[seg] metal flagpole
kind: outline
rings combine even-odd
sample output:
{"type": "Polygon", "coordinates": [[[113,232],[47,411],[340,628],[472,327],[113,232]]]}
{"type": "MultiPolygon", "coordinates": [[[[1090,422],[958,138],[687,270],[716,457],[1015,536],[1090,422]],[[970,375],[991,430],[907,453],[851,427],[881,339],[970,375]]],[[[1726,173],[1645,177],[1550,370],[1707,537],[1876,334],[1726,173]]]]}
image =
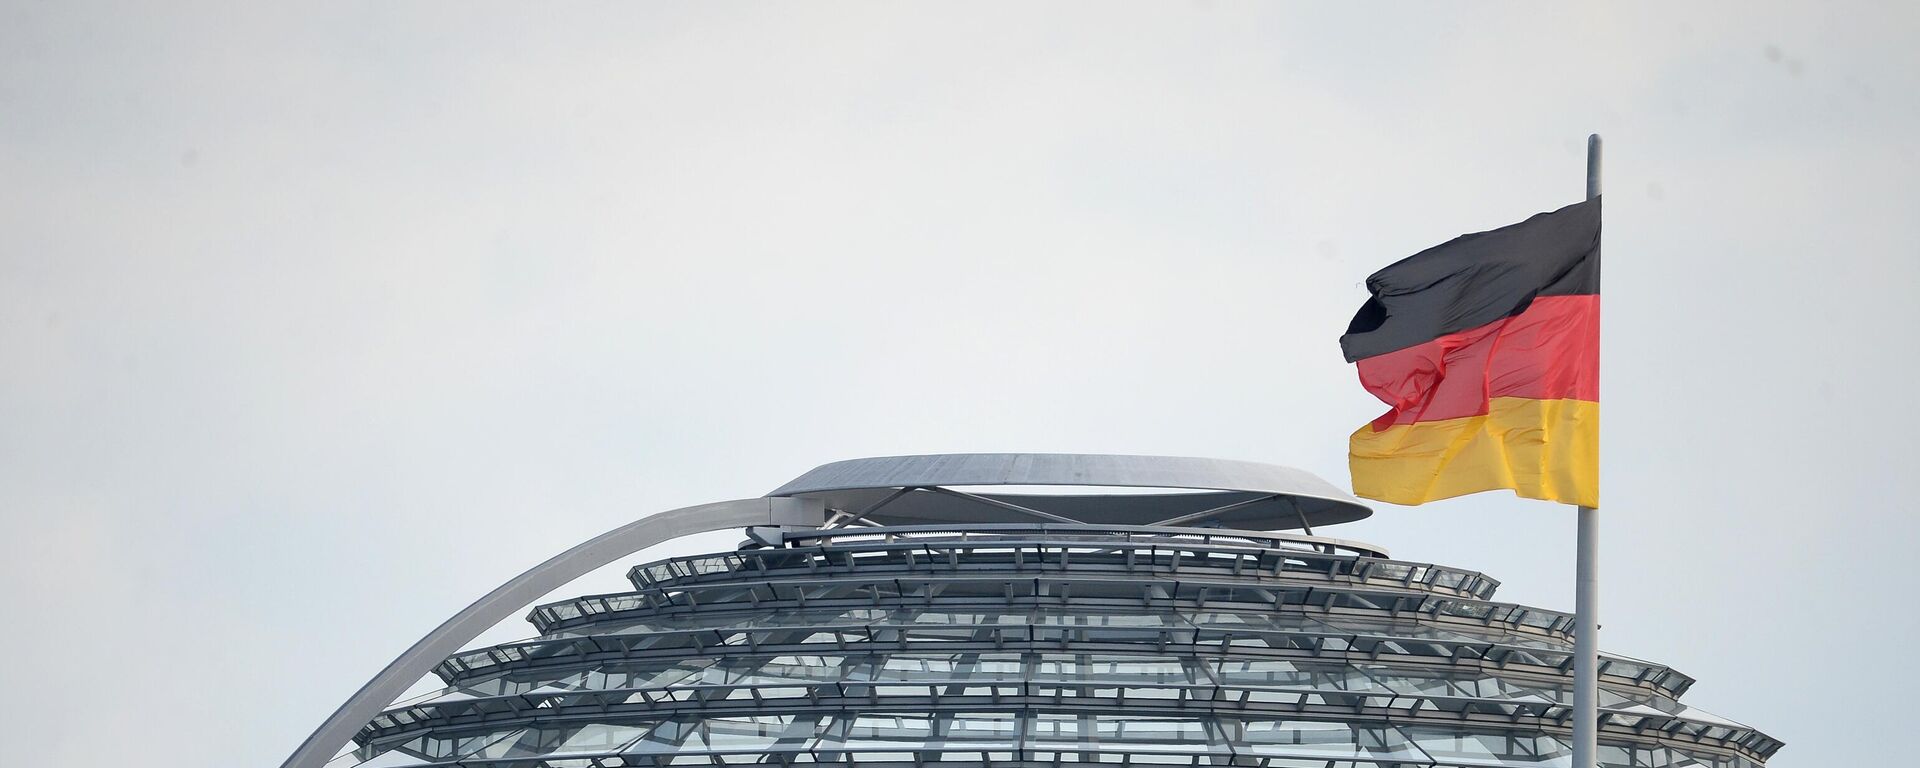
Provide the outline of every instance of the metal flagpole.
{"type": "MultiPolygon", "coordinates": [[[[1575,768],[1594,768],[1597,764],[1597,668],[1598,664],[1597,579],[1598,508],[1579,506],[1577,514],[1575,624],[1572,763],[1575,768]]],[[[1587,200],[1594,200],[1601,195],[1600,167],[1602,141],[1598,133],[1589,136],[1587,160],[1587,200]]]]}

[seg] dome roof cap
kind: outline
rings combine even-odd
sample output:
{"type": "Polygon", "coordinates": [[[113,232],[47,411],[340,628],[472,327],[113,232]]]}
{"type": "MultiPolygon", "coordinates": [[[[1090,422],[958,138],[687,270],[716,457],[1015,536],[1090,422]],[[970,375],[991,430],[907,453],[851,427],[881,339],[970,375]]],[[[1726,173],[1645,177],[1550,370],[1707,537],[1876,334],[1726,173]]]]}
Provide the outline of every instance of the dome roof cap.
{"type": "Polygon", "coordinates": [[[1218,526],[1247,530],[1288,530],[1347,522],[1371,516],[1372,509],[1323,479],[1303,470],[1270,464],[1206,458],[1095,454],[1014,453],[912,455],[854,459],[821,465],[771,492],[767,496],[820,499],[826,506],[883,525],[915,525],[939,523],[1068,522],[1129,525],[1218,526]],[[985,489],[994,486],[1041,486],[1089,490],[1083,493],[994,492],[985,489]],[[1144,493],[1097,493],[1100,488],[1152,489],[1144,493]]]}

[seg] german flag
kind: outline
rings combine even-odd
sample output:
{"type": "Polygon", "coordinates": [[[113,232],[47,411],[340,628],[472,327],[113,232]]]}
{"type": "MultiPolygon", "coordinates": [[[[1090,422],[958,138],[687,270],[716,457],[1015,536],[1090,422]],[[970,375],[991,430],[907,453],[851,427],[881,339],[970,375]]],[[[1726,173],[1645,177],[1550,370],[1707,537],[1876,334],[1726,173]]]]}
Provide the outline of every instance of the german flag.
{"type": "Polygon", "coordinates": [[[1340,340],[1347,361],[1356,362],[1363,386],[1392,409],[1351,435],[1350,466],[1355,494],[1406,506],[1494,489],[1513,489],[1519,496],[1598,507],[1598,369],[1601,202],[1597,197],[1505,227],[1462,236],[1392,264],[1368,278],[1369,298],[1340,340]]]}

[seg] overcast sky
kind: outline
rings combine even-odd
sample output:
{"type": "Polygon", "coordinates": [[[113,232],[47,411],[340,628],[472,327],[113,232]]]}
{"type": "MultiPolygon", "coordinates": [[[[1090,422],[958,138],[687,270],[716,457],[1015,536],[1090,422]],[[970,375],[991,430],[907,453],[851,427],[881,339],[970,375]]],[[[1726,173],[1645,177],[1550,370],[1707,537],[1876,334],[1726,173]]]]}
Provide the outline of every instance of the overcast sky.
{"type": "MultiPolygon", "coordinates": [[[[1603,646],[1699,677],[1687,700],[1786,740],[1775,767],[1885,764],[1911,723],[1913,591],[1920,329],[1920,9],[1904,4],[1248,5],[1229,3],[686,5],[124,4],[0,1],[0,617],[0,718],[17,737],[2,762],[71,766],[273,766],[371,674],[434,625],[511,575],[589,536],[657,510],[761,494],[818,463],[864,455],[964,451],[1060,451],[1200,455],[1294,464],[1345,486],[1345,435],[1385,409],[1361,389],[1336,344],[1372,270],[1424,247],[1580,199],[1586,134],[1607,138],[1603,646]]],[[[1328,533],[1495,575],[1503,599],[1570,610],[1573,515],[1565,508],[1488,494],[1379,514],[1328,533]]],[[[662,546],[643,558],[733,546],[723,533],[662,546]]],[[[595,574],[557,596],[619,588],[618,572],[595,574]]],[[[517,620],[487,640],[530,634],[517,620]]]]}

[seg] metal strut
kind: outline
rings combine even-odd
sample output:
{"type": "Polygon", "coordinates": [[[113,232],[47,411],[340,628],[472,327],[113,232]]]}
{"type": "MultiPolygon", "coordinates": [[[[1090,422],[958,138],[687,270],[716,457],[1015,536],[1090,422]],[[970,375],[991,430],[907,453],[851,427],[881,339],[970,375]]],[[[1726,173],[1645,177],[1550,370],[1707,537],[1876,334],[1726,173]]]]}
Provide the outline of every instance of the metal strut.
{"type": "Polygon", "coordinates": [[[548,593],[600,567],[645,548],[693,533],[770,525],[820,526],[825,519],[823,502],[793,498],[757,498],[698,505],[650,515],[593,538],[535,566],[479,599],[419,640],[365,684],[312,733],[283,764],[281,768],[319,768],[350,742],[351,737],[437,664],[498,623],[514,615],[548,593]]]}

